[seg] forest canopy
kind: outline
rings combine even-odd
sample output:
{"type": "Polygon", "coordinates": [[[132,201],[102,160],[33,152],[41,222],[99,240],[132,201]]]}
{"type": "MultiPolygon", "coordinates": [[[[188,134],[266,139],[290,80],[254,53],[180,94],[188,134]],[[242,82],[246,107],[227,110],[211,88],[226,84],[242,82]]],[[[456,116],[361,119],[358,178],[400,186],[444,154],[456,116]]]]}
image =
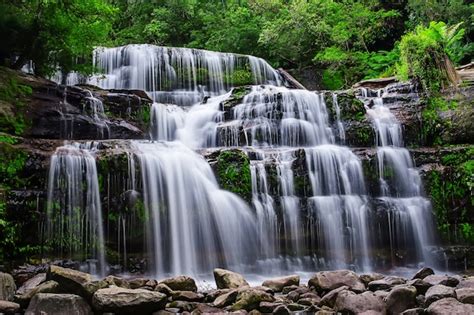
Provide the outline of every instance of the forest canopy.
{"type": "MultiPolygon", "coordinates": [[[[422,34],[422,28],[434,27],[431,22],[441,23],[448,28],[456,27],[456,34],[449,44],[445,43],[442,49],[455,65],[471,62],[474,50],[471,40],[474,34],[473,14],[474,4],[460,0],[405,0],[395,1],[373,0],[345,0],[341,1],[323,0],[238,0],[231,1],[183,0],[0,0],[0,33],[1,37],[0,56],[3,63],[19,69],[29,60],[33,61],[35,74],[49,75],[59,67],[64,71],[76,70],[85,73],[93,71],[91,64],[92,49],[96,46],[115,46],[138,43],[146,43],[158,45],[197,48],[253,55],[267,59],[273,66],[317,73],[324,88],[336,89],[349,86],[358,80],[398,74],[404,76],[413,74],[406,71],[408,39],[402,38],[419,35],[418,39],[431,40],[422,34]]],[[[418,43],[423,47],[434,43],[418,43]]]]}

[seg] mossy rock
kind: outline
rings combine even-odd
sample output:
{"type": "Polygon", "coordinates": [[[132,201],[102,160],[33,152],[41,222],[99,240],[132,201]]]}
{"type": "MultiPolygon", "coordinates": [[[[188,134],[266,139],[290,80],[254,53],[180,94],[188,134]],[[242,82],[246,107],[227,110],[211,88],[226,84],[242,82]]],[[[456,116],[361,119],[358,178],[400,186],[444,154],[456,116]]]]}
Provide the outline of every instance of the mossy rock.
{"type": "Polygon", "coordinates": [[[236,149],[229,150],[224,150],[220,152],[217,158],[217,178],[222,188],[237,194],[248,201],[250,201],[252,196],[252,190],[250,166],[250,161],[248,156],[243,151],[236,149]]]}

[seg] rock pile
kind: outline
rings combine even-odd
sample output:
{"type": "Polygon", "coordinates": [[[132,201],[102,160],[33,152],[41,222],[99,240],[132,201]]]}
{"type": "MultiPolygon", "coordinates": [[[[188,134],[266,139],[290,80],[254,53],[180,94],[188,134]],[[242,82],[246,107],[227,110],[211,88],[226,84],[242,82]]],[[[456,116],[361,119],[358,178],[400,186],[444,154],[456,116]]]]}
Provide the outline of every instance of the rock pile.
{"type": "Polygon", "coordinates": [[[251,287],[241,274],[222,269],[214,269],[214,275],[217,288],[199,292],[195,280],[187,276],[179,276],[158,281],[153,279],[141,278],[128,279],[112,276],[96,281],[91,275],[75,270],[52,265],[45,273],[40,273],[25,281],[17,290],[12,276],[4,273],[0,273],[0,313],[11,314],[87,314],[168,314],[179,313],[202,314],[210,313],[259,314],[263,313],[286,314],[300,312],[317,314],[474,314],[474,277],[468,277],[437,275],[429,268],[423,268],[410,279],[373,273],[360,275],[348,270],[324,271],[318,272],[305,284],[300,284],[300,276],[294,275],[266,280],[259,286],[251,287]]]}

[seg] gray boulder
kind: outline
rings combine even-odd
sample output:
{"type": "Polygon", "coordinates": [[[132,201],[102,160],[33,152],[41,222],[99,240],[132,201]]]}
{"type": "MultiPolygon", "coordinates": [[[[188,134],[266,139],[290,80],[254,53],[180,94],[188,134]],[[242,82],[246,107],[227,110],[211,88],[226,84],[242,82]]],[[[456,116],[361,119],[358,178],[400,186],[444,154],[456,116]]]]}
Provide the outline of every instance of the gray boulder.
{"type": "Polygon", "coordinates": [[[336,289],[332,290],[323,296],[320,302],[320,305],[327,306],[331,308],[333,308],[335,304],[339,292],[346,290],[350,289],[349,288],[348,286],[343,286],[336,289]]]}
{"type": "Polygon", "coordinates": [[[216,298],[215,299],[212,304],[215,307],[222,308],[226,306],[230,305],[234,303],[236,299],[238,294],[238,290],[234,289],[220,295],[216,298]]]}
{"type": "Polygon", "coordinates": [[[406,283],[406,279],[400,277],[392,276],[387,276],[382,279],[373,281],[368,284],[369,289],[370,291],[385,290],[389,290],[395,286],[396,285],[404,284],[406,283]]]}
{"type": "Polygon", "coordinates": [[[0,300],[0,314],[14,314],[19,312],[21,307],[20,306],[19,304],[12,302],[8,301],[0,300]]]}
{"type": "Polygon", "coordinates": [[[26,308],[34,296],[39,293],[60,293],[59,290],[59,284],[55,281],[47,281],[43,283],[42,283],[36,287],[31,290],[27,291],[25,294],[21,295],[15,297],[17,303],[18,303],[24,308],[26,308]]]}
{"type": "Polygon", "coordinates": [[[378,273],[371,273],[367,274],[363,274],[359,276],[360,280],[367,286],[370,282],[382,279],[386,276],[383,275],[378,273]]]}
{"type": "Polygon", "coordinates": [[[16,290],[16,287],[15,282],[13,278],[10,274],[0,272],[0,300],[12,301],[16,290]]]}
{"type": "Polygon", "coordinates": [[[16,292],[16,294],[21,295],[22,295],[32,290],[38,286],[43,282],[46,281],[46,273],[40,273],[24,282],[23,284],[16,292]]]}
{"type": "Polygon", "coordinates": [[[236,302],[232,306],[231,308],[233,311],[242,310],[250,311],[258,308],[261,302],[274,302],[275,298],[270,294],[263,291],[251,288],[247,288],[249,289],[244,289],[239,291],[236,298],[236,302]]]}
{"type": "Polygon", "coordinates": [[[164,284],[168,286],[171,290],[186,291],[191,291],[196,292],[197,290],[197,286],[194,279],[190,277],[182,275],[183,276],[178,276],[165,279],[158,282],[158,284],[164,284]]]}
{"type": "Polygon", "coordinates": [[[291,276],[281,277],[275,278],[267,280],[262,283],[262,286],[268,287],[272,289],[272,290],[276,292],[280,292],[282,291],[284,287],[295,285],[295,286],[299,286],[300,281],[300,277],[297,275],[289,275],[291,276]]]}
{"type": "Polygon", "coordinates": [[[463,288],[459,289],[456,289],[455,292],[457,299],[461,302],[467,304],[474,304],[474,288],[463,288]]]}
{"type": "Polygon", "coordinates": [[[370,311],[377,312],[380,314],[386,314],[386,309],[383,300],[372,292],[365,292],[361,294],[357,294],[354,292],[348,290],[340,291],[337,297],[334,309],[337,311],[344,313],[357,314],[370,311]]]}
{"type": "Polygon", "coordinates": [[[427,306],[436,301],[442,299],[446,298],[455,297],[455,293],[454,288],[443,285],[435,285],[431,287],[430,287],[426,293],[425,296],[426,299],[425,304],[427,306]]]}
{"type": "Polygon", "coordinates": [[[80,296],[71,294],[61,294],[39,293],[33,297],[24,315],[92,315],[93,313],[91,308],[87,302],[80,296]]]}
{"type": "Polygon", "coordinates": [[[412,279],[423,279],[428,276],[433,275],[434,275],[434,270],[428,267],[424,267],[415,273],[415,274],[412,279]]]}
{"type": "Polygon", "coordinates": [[[428,289],[432,286],[430,283],[423,281],[425,280],[420,279],[416,278],[418,279],[414,279],[407,282],[407,286],[408,285],[414,286],[417,290],[418,295],[419,294],[423,294],[424,295],[428,289]]]}
{"type": "Polygon", "coordinates": [[[67,268],[51,265],[48,271],[47,276],[47,280],[52,280],[58,283],[60,288],[60,292],[74,294],[82,296],[88,298],[90,297],[89,293],[84,287],[85,284],[93,281],[92,275],[79,271],[67,268]]]}
{"type": "Polygon", "coordinates": [[[351,291],[357,292],[361,292],[365,291],[365,286],[359,278],[353,271],[347,270],[339,270],[335,271],[324,271],[316,273],[309,281],[308,284],[309,287],[313,287],[319,292],[327,292],[338,288],[344,286],[348,286],[351,291]]]}
{"type": "Polygon", "coordinates": [[[453,277],[448,276],[444,275],[429,275],[423,279],[424,281],[433,285],[437,285],[439,284],[452,287],[456,287],[459,283],[459,280],[453,277]]]}
{"type": "Polygon", "coordinates": [[[412,308],[416,306],[416,299],[417,291],[415,287],[411,286],[404,285],[400,285],[393,288],[385,299],[388,314],[399,314],[404,311],[408,309],[412,308]]]}
{"type": "Polygon", "coordinates": [[[425,310],[422,308],[413,308],[406,310],[401,313],[403,315],[417,315],[424,314],[425,310]]]}
{"type": "Polygon", "coordinates": [[[454,298],[445,298],[434,302],[430,305],[426,311],[427,314],[432,315],[455,315],[474,314],[474,305],[470,304],[465,304],[458,301],[454,298]]]}
{"type": "Polygon", "coordinates": [[[216,284],[218,289],[232,289],[249,286],[248,282],[244,278],[243,276],[235,272],[230,271],[225,269],[215,268],[213,272],[216,284]]]}
{"type": "Polygon", "coordinates": [[[94,309],[102,312],[123,313],[134,313],[138,314],[143,313],[148,313],[162,309],[166,306],[167,299],[166,295],[159,292],[140,289],[130,289],[114,287],[104,289],[100,289],[93,294],[92,304],[94,309]]]}
{"type": "Polygon", "coordinates": [[[177,300],[193,302],[200,302],[204,300],[204,295],[200,293],[198,293],[191,291],[173,291],[172,296],[172,301],[177,300]]]}
{"type": "Polygon", "coordinates": [[[456,287],[456,288],[460,289],[461,288],[474,288],[474,277],[468,277],[466,278],[461,280],[456,287]]]}

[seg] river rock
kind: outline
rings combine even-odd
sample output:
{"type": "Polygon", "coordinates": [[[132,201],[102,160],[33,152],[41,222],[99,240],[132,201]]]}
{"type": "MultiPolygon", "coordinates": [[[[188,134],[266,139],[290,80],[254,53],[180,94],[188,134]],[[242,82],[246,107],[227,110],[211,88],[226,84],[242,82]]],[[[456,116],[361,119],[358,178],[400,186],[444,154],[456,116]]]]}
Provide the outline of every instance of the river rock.
{"type": "Polygon", "coordinates": [[[434,270],[428,267],[424,267],[415,273],[415,274],[412,279],[423,279],[428,276],[433,275],[434,275],[434,270]]]}
{"type": "Polygon", "coordinates": [[[182,301],[173,301],[167,304],[166,303],[166,308],[169,309],[177,309],[178,311],[177,313],[187,312],[191,312],[194,311],[199,303],[194,302],[182,301]]]}
{"type": "Polygon", "coordinates": [[[15,282],[13,278],[10,274],[0,272],[0,300],[12,301],[16,290],[16,287],[15,282]]]}
{"type": "Polygon", "coordinates": [[[347,286],[343,286],[329,292],[323,296],[320,302],[320,305],[327,306],[331,308],[333,308],[337,298],[338,293],[345,290],[349,290],[349,287],[347,286]]]}
{"type": "Polygon", "coordinates": [[[387,308],[388,314],[399,314],[404,311],[408,309],[412,308],[416,306],[416,299],[417,291],[415,287],[411,286],[404,285],[400,285],[393,288],[385,299],[386,306],[387,308]]]}
{"type": "Polygon", "coordinates": [[[361,292],[365,291],[365,286],[359,278],[353,271],[347,270],[339,270],[335,271],[324,271],[316,273],[309,281],[308,284],[309,287],[313,287],[319,292],[325,292],[330,291],[342,286],[348,286],[351,291],[357,292],[361,292]]]}
{"type": "Polygon", "coordinates": [[[369,311],[374,311],[379,313],[386,313],[385,305],[382,299],[378,297],[372,292],[365,292],[361,294],[357,294],[354,292],[347,290],[345,290],[338,293],[334,307],[336,311],[345,313],[358,314],[369,311]]]}
{"type": "Polygon", "coordinates": [[[275,298],[270,294],[263,291],[254,289],[249,287],[248,289],[240,290],[236,298],[236,302],[233,304],[231,309],[235,311],[238,310],[244,310],[249,311],[258,308],[261,302],[274,302],[275,298]]]}
{"type": "Polygon", "coordinates": [[[16,292],[16,294],[22,295],[32,290],[38,286],[43,282],[46,280],[46,273],[40,273],[27,280],[16,292]]]}
{"type": "Polygon", "coordinates": [[[284,305],[279,305],[273,310],[273,314],[284,315],[288,315],[292,314],[291,310],[286,306],[284,305]]]}
{"type": "MultiPolygon", "coordinates": [[[[167,295],[167,296],[171,296],[174,291],[169,287],[165,284],[164,283],[160,283],[155,287],[155,291],[160,292],[167,295]]],[[[189,291],[192,292],[194,291],[189,291]]]]}
{"type": "Polygon", "coordinates": [[[432,275],[428,276],[423,279],[424,281],[429,283],[434,286],[439,284],[451,287],[455,287],[459,284],[459,280],[453,277],[448,276],[444,275],[432,275]]]}
{"type": "Polygon", "coordinates": [[[60,315],[64,314],[71,315],[92,315],[93,313],[91,308],[83,298],[77,295],[69,294],[61,294],[39,293],[33,297],[24,315],[41,315],[45,314],[52,315],[60,315]]]}
{"type": "Polygon", "coordinates": [[[16,303],[8,301],[0,300],[0,314],[14,314],[19,312],[20,310],[20,305],[16,303]]]}
{"type": "Polygon", "coordinates": [[[418,315],[426,313],[424,312],[426,311],[422,308],[412,308],[407,310],[406,310],[401,313],[403,315],[418,315]]]}
{"type": "Polygon", "coordinates": [[[279,302],[261,302],[259,305],[259,310],[263,313],[273,313],[273,311],[279,306],[283,304],[279,302]]]}
{"type": "Polygon", "coordinates": [[[417,291],[418,294],[422,294],[424,295],[428,289],[432,286],[430,283],[428,283],[421,279],[417,278],[407,282],[407,285],[410,285],[415,287],[417,291]]]}
{"type": "Polygon", "coordinates": [[[104,280],[108,285],[113,286],[111,285],[123,288],[130,288],[130,286],[129,282],[125,279],[111,275],[110,275],[105,278],[104,279],[104,280]]]}
{"type": "Polygon", "coordinates": [[[467,304],[474,304],[474,288],[460,288],[462,289],[457,289],[455,290],[456,298],[461,302],[467,304]]]}
{"type": "Polygon", "coordinates": [[[193,302],[200,302],[204,300],[204,295],[200,293],[198,293],[191,291],[173,291],[172,296],[173,301],[177,300],[193,302]]]}
{"type": "Polygon", "coordinates": [[[462,279],[458,284],[458,285],[455,287],[459,289],[462,288],[474,288],[474,277],[467,277],[469,278],[462,279]]]}
{"type": "Polygon", "coordinates": [[[234,289],[235,290],[230,290],[230,291],[223,294],[217,297],[212,304],[214,306],[220,308],[222,308],[229,305],[234,303],[236,299],[238,294],[238,290],[234,289]]]}
{"type": "Polygon", "coordinates": [[[407,281],[403,278],[394,276],[387,276],[382,279],[370,282],[368,285],[370,291],[384,290],[388,290],[397,285],[403,284],[407,281]]]}
{"type": "Polygon", "coordinates": [[[454,298],[444,298],[434,302],[430,305],[426,311],[427,314],[432,315],[438,315],[457,314],[461,315],[468,314],[474,314],[474,305],[470,304],[465,304],[458,301],[454,298]]]}
{"type": "Polygon", "coordinates": [[[383,275],[378,273],[372,273],[368,274],[363,274],[359,276],[360,280],[367,286],[370,282],[382,279],[386,276],[383,275]]]}
{"type": "Polygon", "coordinates": [[[167,285],[171,290],[184,291],[190,291],[197,292],[197,286],[194,279],[190,277],[182,275],[183,276],[178,276],[170,278],[169,278],[159,281],[159,285],[161,283],[167,285]]]}
{"type": "Polygon", "coordinates": [[[123,313],[131,312],[139,314],[156,311],[164,308],[167,299],[166,295],[159,292],[140,289],[128,289],[116,287],[110,287],[112,288],[101,289],[94,293],[92,303],[94,309],[104,312],[123,313]]]}
{"type": "Polygon", "coordinates": [[[235,272],[230,271],[225,269],[215,268],[213,272],[216,284],[218,289],[232,289],[249,286],[248,282],[244,278],[243,276],[235,272]]]}
{"type": "Polygon", "coordinates": [[[58,283],[55,281],[50,280],[40,284],[40,285],[22,295],[19,295],[15,297],[16,301],[17,302],[24,308],[26,308],[34,296],[39,293],[59,293],[60,288],[58,283]]]}
{"type": "Polygon", "coordinates": [[[192,314],[205,314],[218,313],[222,313],[222,309],[210,306],[210,305],[205,304],[201,303],[200,305],[199,303],[193,311],[192,314]]]}
{"type": "Polygon", "coordinates": [[[426,299],[425,304],[427,306],[434,302],[434,301],[446,298],[455,297],[455,293],[454,288],[443,285],[435,285],[431,287],[430,287],[426,293],[425,296],[426,299]]]}
{"type": "Polygon", "coordinates": [[[272,289],[272,290],[276,292],[280,292],[282,291],[284,287],[295,285],[295,286],[299,286],[300,281],[300,277],[297,275],[289,275],[291,276],[280,277],[267,280],[262,283],[262,286],[268,287],[272,289]]]}
{"type": "Polygon", "coordinates": [[[147,287],[153,290],[156,286],[157,284],[156,280],[144,278],[133,278],[135,279],[131,279],[128,281],[130,289],[146,288],[147,287]]]}
{"type": "Polygon", "coordinates": [[[51,265],[48,271],[47,276],[47,280],[51,280],[56,281],[59,285],[61,292],[75,294],[88,298],[89,294],[85,289],[83,285],[89,282],[93,281],[92,275],[79,271],[67,268],[51,265]]]}

